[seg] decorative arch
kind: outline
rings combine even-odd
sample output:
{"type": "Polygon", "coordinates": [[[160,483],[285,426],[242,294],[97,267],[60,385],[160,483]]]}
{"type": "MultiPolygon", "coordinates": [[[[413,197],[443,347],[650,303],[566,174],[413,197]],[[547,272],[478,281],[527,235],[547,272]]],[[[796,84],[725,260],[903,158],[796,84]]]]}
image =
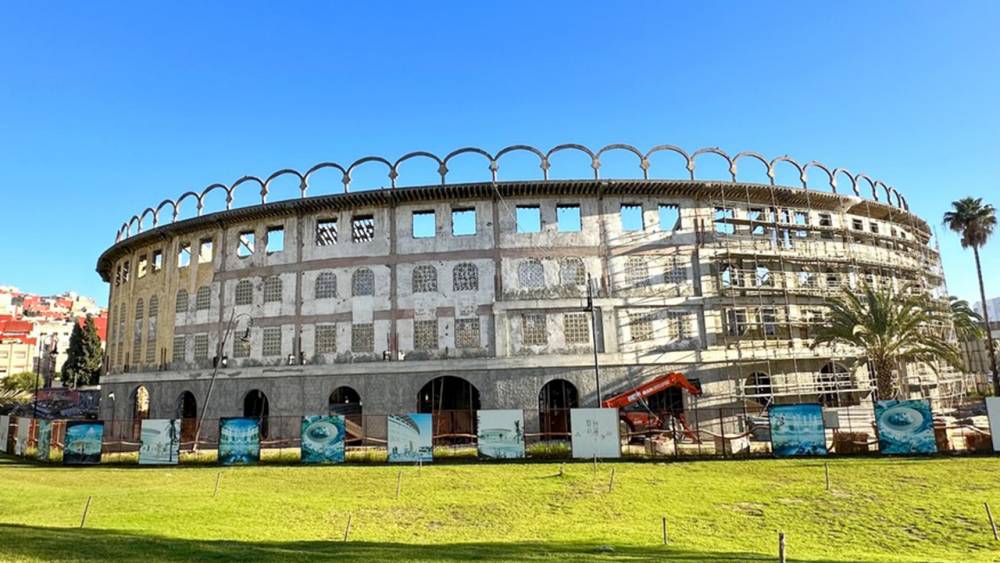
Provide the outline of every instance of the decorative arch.
{"type": "Polygon", "coordinates": [[[540,162],[539,166],[543,173],[543,179],[548,181],[548,171],[550,167],[548,159],[546,155],[536,148],[528,145],[512,145],[502,149],[497,153],[493,163],[494,170],[493,171],[494,180],[495,182],[500,168],[500,159],[506,154],[518,151],[528,152],[538,157],[540,162]]]}
{"type": "Polygon", "coordinates": [[[132,427],[131,435],[133,440],[138,440],[141,435],[141,422],[150,418],[150,394],[148,389],[144,385],[139,385],[133,390],[130,397],[130,403],[132,427]]]}
{"type": "Polygon", "coordinates": [[[192,392],[186,390],[179,395],[176,404],[175,413],[175,417],[181,421],[181,442],[189,442],[193,440],[196,430],[198,413],[197,408],[197,400],[192,392]]]}
{"type": "Polygon", "coordinates": [[[479,390],[468,380],[457,376],[446,375],[433,378],[422,387],[417,396],[418,413],[432,413],[434,425],[434,438],[440,437],[450,443],[467,442],[476,435],[476,413],[481,407],[479,390]]]}
{"type": "Polygon", "coordinates": [[[733,181],[735,182],[735,171],[733,161],[727,153],[716,147],[700,148],[693,153],[692,152],[690,159],[692,166],[692,179],[696,179],[695,172],[696,160],[699,155],[706,154],[714,154],[720,156],[727,162],[730,175],[733,181]]]}
{"type": "Polygon", "coordinates": [[[328,414],[343,416],[345,420],[345,426],[346,442],[357,442],[364,439],[364,426],[363,405],[361,395],[353,388],[349,386],[339,386],[332,391],[328,399],[328,414]]]}
{"type": "Polygon", "coordinates": [[[345,193],[350,191],[351,173],[357,168],[364,164],[371,162],[375,162],[383,164],[389,169],[388,177],[393,188],[396,187],[397,172],[391,163],[387,160],[381,157],[375,156],[368,156],[357,160],[350,165],[347,170],[344,177],[345,189],[345,193]]]}
{"type": "Polygon", "coordinates": [[[296,177],[299,181],[299,197],[302,198],[306,197],[307,184],[304,176],[294,169],[286,168],[273,173],[263,182],[262,189],[262,203],[266,203],[267,196],[270,192],[271,183],[282,176],[289,175],[296,177]]]}
{"type": "Polygon", "coordinates": [[[564,379],[552,379],[541,387],[538,397],[538,406],[540,429],[543,439],[568,439],[571,431],[570,418],[570,409],[579,408],[579,394],[575,385],[564,379]]]}
{"type": "Polygon", "coordinates": [[[261,391],[257,389],[253,389],[246,394],[243,399],[243,417],[257,420],[259,425],[261,439],[266,439],[269,435],[269,402],[267,396],[261,391]]]}
{"type": "Polygon", "coordinates": [[[437,171],[441,179],[441,185],[446,184],[446,180],[447,168],[442,160],[432,153],[424,151],[415,151],[407,154],[401,157],[391,166],[392,170],[392,187],[396,188],[396,182],[401,164],[414,158],[427,158],[437,163],[438,167],[437,171]]]}

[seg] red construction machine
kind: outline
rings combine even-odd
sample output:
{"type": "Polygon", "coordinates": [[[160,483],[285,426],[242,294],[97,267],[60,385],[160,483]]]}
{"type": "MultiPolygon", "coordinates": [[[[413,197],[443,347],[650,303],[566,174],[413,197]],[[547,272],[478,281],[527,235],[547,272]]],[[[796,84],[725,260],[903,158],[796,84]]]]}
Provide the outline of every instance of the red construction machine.
{"type": "Polygon", "coordinates": [[[690,429],[684,417],[681,390],[686,391],[692,395],[700,395],[702,392],[700,388],[686,379],[684,375],[678,372],[672,372],[657,377],[640,385],[625,391],[603,401],[602,406],[606,408],[618,408],[622,440],[627,441],[625,436],[660,430],[669,430],[671,418],[677,421],[683,430],[683,434],[695,442],[699,441],[697,435],[690,429]],[[671,389],[676,389],[677,393],[672,397],[665,397],[669,405],[654,405],[657,409],[651,408],[648,398],[671,389]]]}

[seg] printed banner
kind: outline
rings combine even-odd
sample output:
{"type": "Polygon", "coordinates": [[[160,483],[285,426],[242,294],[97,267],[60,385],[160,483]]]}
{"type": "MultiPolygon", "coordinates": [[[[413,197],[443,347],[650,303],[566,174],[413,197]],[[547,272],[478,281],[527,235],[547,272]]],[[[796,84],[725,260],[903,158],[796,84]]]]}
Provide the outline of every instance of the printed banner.
{"type": "Polygon", "coordinates": [[[619,458],[621,454],[619,430],[618,410],[613,408],[579,408],[570,410],[570,421],[572,436],[572,457],[577,458],[619,458]]]}
{"type": "Polygon", "coordinates": [[[302,417],[301,428],[301,463],[343,463],[345,458],[345,421],[343,416],[335,415],[326,416],[320,415],[302,417]]]}
{"type": "Polygon", "coordinates": [[[0,415],[0,453],[7,453],[8,451],[9,432],[10,424],[10,415],[0,415]]]}
{"type": "Polygon", "coordinates": [[[258,463],[260,456],[260,433],[258,420],[253,418],[222,418],[220,422],[218,456],[219,462],[224,465],[246,465],[258,463]]]}
{"type": "Polygon", "coordinates": [[[406,415],[388,415],[388,462],[432,462],[433,455],[432,415],[424,413],[413,413],[406,415]]]}
{"type": "Polygon", "coordinates": [[[772,450],[774,457],[827,455],[826,438],[822,408],[820,404],[773,405],[769,410],[772,450]]]}
{"type": "Polygon", "coordinates": [[[139,450],[139,465],[174,465],[178,463],[179,455],[181,427],[179,419],[146,419],[141,421],[141,446],[139,450]]]}
{"type": "Polygon", "coordinates": [[[26,456],[28,444],[30,437],[30,431],[32,419],[28,417],[17,417],[17,433],[15,437],[14,454],[18,456],[26,456]]]}
{"type": "Polygon", "coordinates": [[[478,452],[481,457],[491,459],[506,459],[523,458],[525,454],[523,412],[519,410],[478,410],[477,415],[477,426],[478,452]]]}
{"type": "Polygon", "coordinates": [[[880,451],[884,454],[918,454],[937,453],[937,448],[934,433],[932,415],[928,400],[885,400],[875,402],[875,415],[879,438],[880,451]]]}
{"type": "Polygon", "coordinates": [[[52,427],[52,421],[48,420],[38,420],[36,458],[41,461],[48,461],[50,454],[50,446],[52,427]]]}
{"type": "Polygon", "coordinates": [[[986,405],[993,450],[1000,453],[1000,397],[986,397],[986,405]]]}
{"type": "Polygon", "coordinates": [[[103,429],[103,422],[97,421],[68,421],[66,427],[66,434],[63,455],[63,465],[99,464],[101,460],[103,429]]]}

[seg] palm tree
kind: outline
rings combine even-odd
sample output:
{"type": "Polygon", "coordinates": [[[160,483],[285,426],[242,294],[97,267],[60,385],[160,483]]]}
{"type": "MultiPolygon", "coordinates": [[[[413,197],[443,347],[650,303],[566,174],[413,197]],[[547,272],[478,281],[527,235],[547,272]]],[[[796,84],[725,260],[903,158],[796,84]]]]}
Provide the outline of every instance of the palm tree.
{"type": "Polygon", "coordinates": [[[1000,373],[990,331],[985,292],[979,253],[979,248],[984,246],[992,234],[997,223],[995,208],[990,204],[982,204],[982,198],[967,197],[960,200],[952,202],[952,210],[945,213],[943,219],[946,226],[953,231],[960,234],[962,248],[973,248],[983,313],[983,318],[986,325],[985,335],[987,340],[987,349],[989,353],[993,375],[994,394],[1000,397],[1000,373]]]}
{"type": "Polygon", "coordinates": [[[983,318],[978,312],[974,311],[968,302],[955,296],[949,296],[949,306],[952,322],[954,326],[957,338],[964,341],[973,340],[984,337],[984,330],[982,326],[983,318]]]}
{"type": "Polygon", "coordinates": [[[815,347],[825,344],[843,344],[863,350],[875,373],[879,399],[889,399],[896,396],[896,383],[894,373],[903,363],[924,362],[936,370],[939,360],[959,369],[964,369],[958,349],[946,340],[940,327],[949,324],[948,313],[934,304],[924,295],[913,293],[908,286],[897,293],[887,286],[880,289],[867,286],[860,291],[845,291],[842,295],[829,299],[830,314],[811,346],[815,347]]]}

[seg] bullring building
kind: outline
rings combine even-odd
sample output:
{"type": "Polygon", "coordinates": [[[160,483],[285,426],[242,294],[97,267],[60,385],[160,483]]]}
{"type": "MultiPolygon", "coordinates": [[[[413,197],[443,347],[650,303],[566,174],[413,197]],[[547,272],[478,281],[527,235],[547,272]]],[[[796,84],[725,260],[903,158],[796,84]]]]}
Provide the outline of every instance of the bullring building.
{"type": "MultiPolygon", "coordinates": [[[[103,419],[182,418],[189,438],[195,417],[266,416],[269,438],[297,435],[299,415],[347,412],[373,437],[385,432],[378,415],[434,411],[448,433],[470,432],[475,409],[524,408],[527,433],[563,432],[568,422],[564,408],[597,405],[596,361],[605,397],[667,372],[679,371],[703,390],[696,397],[671,389],[650,403],[676,411],[721,408],[754,413],[776,403],[818,401],[831,408],[871,404],[876,384],[855,349],[809,346],[826,313],[826,298],[867,283],[941,295],[944,274],[926,222],[912,213],[900,192],[863,174],[749,152],[729,155],[715,148],[690,152],[665,144],[644,152],[626,144],[595,149],[565,144],[545,152],[521,145],[494,152],[464,148],[442,157],[419,151],[393,161],[371,156],[350,164],[322,163],[305,172],[285,169],[265,178],[248,177],[163,201],[121,225],[114,244],[100,256],[96,270],[110,284],[108,349],[101,407],[103,419]],[[534,179],[505,179],[505,166],[510,159],[533,160],[534,179]],[[705,180],[698,174],[709,159],[722,164],[725,176],[705,180]],[[409,170],[431,170],[418,185],[406,180],[409,170]],[[378,175],[380,182],[360,186],[361,170],[378,175]],[[454,179],[459,162],[479,177],[454,179]],[[612,174],[608,162],[626,163],[612,174]],[[749,170],[763,180],[745,181],[749,170]]],[[[962,392],[960,375],[911,364],[900,371],[904,392],[947,402],[962,392]]],[[[216,429],[208,423],[202,436],[212,437],[216,429]]]]}

